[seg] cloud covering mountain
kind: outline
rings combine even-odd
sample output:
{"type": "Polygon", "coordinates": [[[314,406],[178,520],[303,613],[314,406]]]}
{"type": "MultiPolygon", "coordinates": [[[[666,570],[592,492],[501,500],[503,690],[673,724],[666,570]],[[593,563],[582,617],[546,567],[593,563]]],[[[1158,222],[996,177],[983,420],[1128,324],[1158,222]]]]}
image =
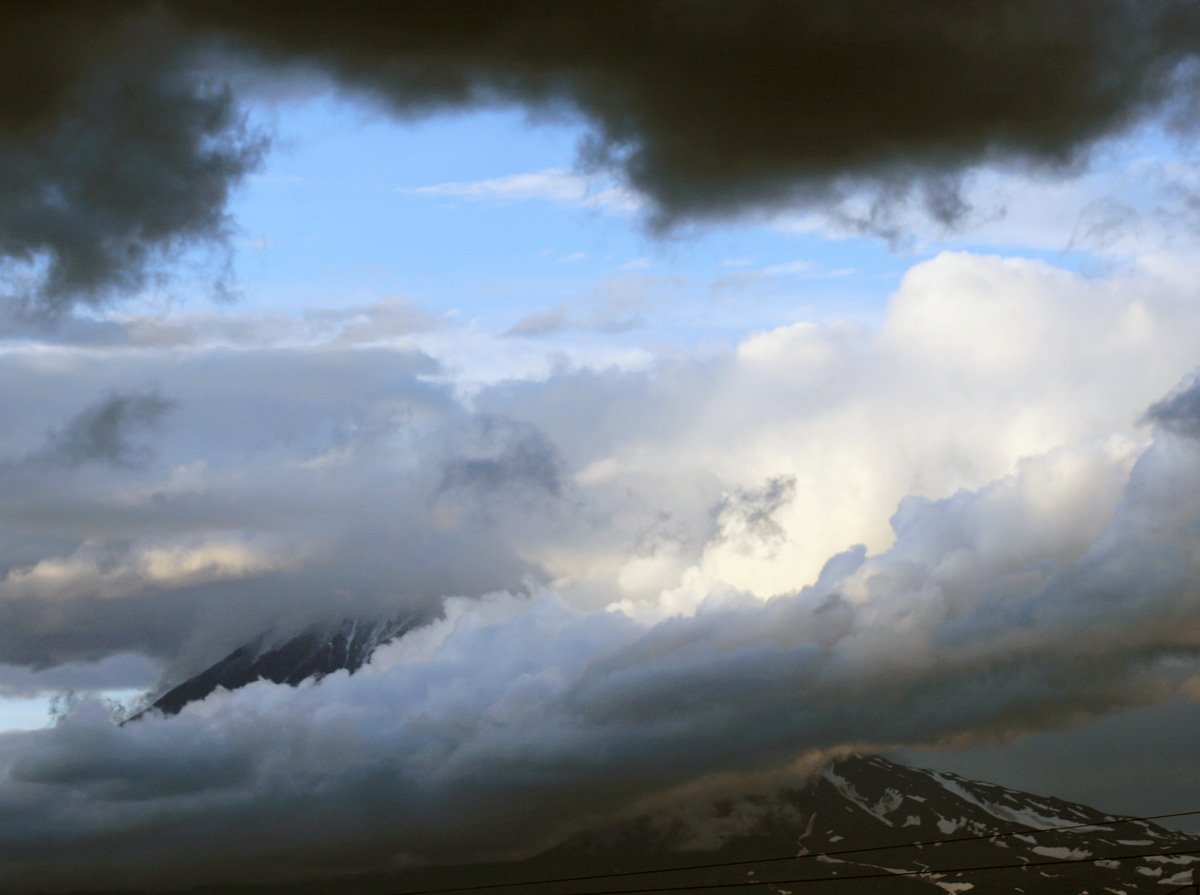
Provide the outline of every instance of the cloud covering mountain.
{"type": "MultiPolygon", "coordinates": [[[[1194,131],[1199,17],[1190,3],[501,3],[383,5],[163,0],[104,7],[50,3],[13,8],[0,44],[0,484],[0,698],[56,698],[53,722],[0,733],[0,892],[282,880],[527,855],[583,830],[699,794],[764,790],[850,749],[988,747],[1152,705],[1190,713],[1200,698],[1200,356],[1194,131]],[[310,648],[311,630],[402,618],[413,624],[359,668],[293,687],[262,680],[123,725],[112,693],[160,694],[264,635],[310,648]],[[302,150],[271,144],[271,116],[312,116],[314,140],[342,138],[320,102],[416,123],[451,111],[483,116],[492,138],[387,153],[431,170],[425,186],[371,178],[379,158],[347,152],[316,174],[271,170],[302,150]],[[515,107],[546,128],[573,128],[579,171],[552,157],[524,169],[449,171],[429,161],[518,158],[490,114],[515,107]],[[978,245],[968,184],[1028,181],[1036,239],[978,245]],[[368,215],[376,192],[425,214],[417,226],[368,215]],[[404,245],[402,274],[360,266],[347,241],[383,256],[404,245]],[[681,259],[702,232],[722,240],[703,277],[681,259]],[[895,231],[914,208],[934,227],[903,246],[895,231]],[[1070,188],[1079,212],[1065,229],[1050,207],[1070,188]],[[1128,209],[1095,186],[1124,179],[1128,209]],[[965,228],[953,251],[928,233],[965,228]],[[566,244],[587,226],[602,234],[585,248],[566,244]]],[[[1147,788],[1194,788],[1147,772],[1147,788]]],[[[1161,746],[1184,762],[1191,740],[1161,746]]]]}
{"type": "Polygon", "coordinates": [[[916,266],[895,296],[881,331],[803,325],[752,337],[726,356],[621,373],[568,372],[541,382],[503,383],[475,395],[472,410],[419,376],[431,363],[406,348],[323,345],[204,351],[188,363],[154,346],[108,350],[37,373],[36,352],[9,351],[7,376],[23,375],[47,416],[63,405],[66,427],[30,425],[5,451],[34,457],[115,400],[77,411],[78,377],[102,374],[119,392],[151,378],[170,405],[145,467],[98,463],[10,479],[2,652],[7,663],[48,666],[137,653],[196,671],[282,617],[297,628],[323,613],[425,607],[436,619],[378,650],[367,667],[294,690],[262,682],[188,706],[180,715],[114,728],[100,704],[83,702],[51,728],[3,737],[5,877],[28,886],[80,886],[85,878],[46,857],[69,842],[80,874],[132,886],[218,877],[273,878],[282,860],[298,874],[382,867],[396,860],[516,854],[585,823],[730,773],[754,780],[851,744],[885,747],[982,742],[1195,690],[1200,604],[1194,574],[1200,454],[1186,411],[1195,404],[1191,379],[1169,393],[1197,350],[1171,278],[1144,273],[1094,282],[1035,263],[957,254],[916,266]],[[47,556],[29,565],[16,558],[37,544],[47,556]],[[508,820],[516,800],[530,823],[516,828],[508,820]],[[1062,326],[1087,307],[1089,327],[1062,326]],[[1136,422],[1148,406],[1153,439],[1136,422]],[[1026,337],[1000,338],[1004,320],[1026,337]],[[246,841],[245,828],[274,831],[246,841]]]}

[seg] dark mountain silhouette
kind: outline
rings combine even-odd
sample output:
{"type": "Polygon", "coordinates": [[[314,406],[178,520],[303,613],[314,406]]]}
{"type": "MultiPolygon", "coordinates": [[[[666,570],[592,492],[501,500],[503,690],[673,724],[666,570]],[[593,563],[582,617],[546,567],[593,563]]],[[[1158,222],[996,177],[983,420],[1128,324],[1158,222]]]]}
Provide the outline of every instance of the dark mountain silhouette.
{"type": "Polygon", "coordinates": [[[1200,859],[1200,837],[1173,831],[1151,822],[1124,820],[1086,806],[929,770],[906,767],[879,757],[854,756],[826,766],[804,786],[764,796],[730,799],[696,809],[647,817],[578,836],[518,867],[492,868],[477,878],[530,879],[580,875],[579,867],[607,872],[797,856],[793,859],[719,867],[536,888],[545,895],[745,882],[762,886],[776,895],[811,893],[924,893],[1114,895],[1169,891],[1191,883],[1200,859]],[[1007,869],[963,870],[997,865],[1019,865],[1007,869]],[[850,850],[897,846],[854,854],[850,850]]]}
{"type": "Polygon", "coordinates": [[[414,868],[406,872],[277,885],[216,885],[188,891],[194,895],[393,895],[457,887],[484,887],[496,895],[589,895],[593,893],[668,891],[681,895],[759,892],[781,895],[1143,895],[1190,891],[1200,862],[1200,836],[1176,832],[1149,821],[1124,819],[1086,806],[929,770],[906,767],[879,757],[855,756],[831,763],[801,785],[776,792],[692,804],[609,824],[574,836],[539,855],[517,862],[414,868]],[[654,873],[579,879],[590,875],[627,874],[650,870],[654,873]]]}
{"type": "Polygon", "coordinates": [[[377,647],[394,639],[419,623],[417,616],[404,616],[380,622],[345,620],[334,626],[315,625],[292,637],[276,641],[265,634],[238,648],[220,661],[157,697],[145,711],[156,710],[168,715],[176,714],[190,702],[202,700],[218,688],[233,690],[261,679],[294,686],[309,678],[317,678],[342,669],[353,673],[368,661],[377,647]]]}

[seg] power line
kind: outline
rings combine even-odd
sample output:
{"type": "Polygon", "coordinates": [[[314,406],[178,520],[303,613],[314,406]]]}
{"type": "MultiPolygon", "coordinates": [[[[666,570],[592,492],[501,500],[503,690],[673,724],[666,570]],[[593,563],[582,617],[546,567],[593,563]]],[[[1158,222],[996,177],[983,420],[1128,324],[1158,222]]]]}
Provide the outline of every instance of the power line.
{"type": "MultiPolygon", "coordinates": [[[[1200,810],[1144,816],[1107,815],[1105,820],[1043,828],[1014,829],[995,833],[931,840],[916,840],[902,843],[816,852],[799,855],[778,856],[639,870],[617,871],[605,873],[486,884],[474,886],[459,886],[408,891],[396,895],[446,895],[450,893],[490,890],[504,888],[602,880],[663,873],[670,873],[790,861],[806,860],[900,849],[987,840],[1100,826],[1106,823],[1131,823],[1198,815],[1200,810]]],[[[620,890],[630,892],[660,890],[620,890]]]]}
{"type": "Polygon", "coordinates": [[[724,889],[752,886],[792,885],[884,879],[900,877],[940,877],[948,874],[1050,866],[1122,860],[1150,857],[1164,857],[1196,854],[1200,849],[1200,843],[1195,848],[1147,852],[1127,853],[1101,857],[1055,859],[1043,861],[1024,861],[1015,863],[906,870],[840,876],[791,878],[771,880],[754,880],[720,883],[704,883],[686,885],[576,892],[571,895],[646,895],[656,893],[724,889]]]}

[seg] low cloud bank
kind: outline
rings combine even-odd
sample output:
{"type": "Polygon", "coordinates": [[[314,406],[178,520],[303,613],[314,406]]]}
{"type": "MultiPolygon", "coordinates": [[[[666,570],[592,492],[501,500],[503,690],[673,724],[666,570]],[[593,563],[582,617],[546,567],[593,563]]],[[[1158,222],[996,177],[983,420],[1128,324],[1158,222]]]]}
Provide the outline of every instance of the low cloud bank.
{"type": "Polygon", "coordinates": [[[390,335],[348,348],[321,337],[274,347],[196,349],[184,358],[150,345],[62,353],[53,366],[20,348],[0,357],[0,373],[30,386],[4,399],[36,408],[0,444],[21,473],[0,476],[7,504],[0,651],[13,690],[32,691],[20,668],[72,676],[87,661],[114,681],[146,672],[121,663],[146,654],[183,674],[276,621],[424,606],[430,621],[378,652],[369,667],[295,689],[262,682],[188,706],[180,715],[115,726],[102,704],[84,699],[49,729],[0,736],[0,876],[11,891],[268,879],[522,854],[586,825],[714,785],[779,779],[840,748],[977,745],[1200,691],[1200,453],[1194,312],[1185,278],[1146,268],[1093,280],[1036,263],[949,253],[913,268],[893,298],[881,330],[803,324],[757,335],[713,359],[665,361],[650,371],[579,370],[483,388],[464,406],[431,359],[390,335]],[[127,420],[145,463],[84,462],[54,466],[29,459],[93,419],[118,396],[144,395],[148,378],[171,411],[127,420]],[[78,400],[80,378],[106,383],[97,400],[78,400]]]}
{"type": "Polygon", "coordinates": [[[1196,690],[1200,647],[1200,589],[1195,560],[1200,542],[1200,442],[1162,429],[1132,465],[1126,453],[1091,447],[1027,461],[1014,475],[943,500],[906,500],[893,521],[896,543],[877,555],[858,548],[831,559],[817,584],[765,601],[731,587],[709,594],[692,612],[645,626],[616,609],[590,611],[571,607],[552,591],[447,600],[442,617],[380,650],[368,668],[296,690],[264,683],[210,697],[170,719],[150,717],[118,729],[95,703],[81,705],[50,729],[0,738],[2,875],[10,892],[46,886],[173,884],[210,879],[280,879],[280,866],[297,875],[395,866],[409,860],[465,860],[532,849],[571,829],[716,775],[776,772],[813,754],[848,746],[917,746],[984,741],[1196,690]],[[1045,465],[1080,468],[1092,486],[1064,501],[1045,465]],[[68,846],[70,866],[46,858],[68,846]],[[1081,534],[1078,519],[1104,519],[1081,534]]]}
{"type": "MultiPolygon", "coordinates": [[[[0,248],[5,298],[33,317],[58,314],[78,304],[104,304],[161,282],[169,262],[197,246],[217,250],[214,287],[223,291],[221,255],[232,225],[225,213],[230,192],[260,165],[268,141],[248,126],[239,98],[286,95],[288,82],[328,84],[403,117],[491,106],[523,106],[535,117],[583,117],[592,131],[580,149],[580,166],[613,174],[647,201],[652,228],[789,209],[828,209],[850,229],[897,239],[897,208],[914,205],[948,228],[972,213],[960,180],[980,167],[1059,172],[1081,167],[1095,144],[1151,119],[1185,131],[1193,128],[1200,14],[1183,0],[1046,4],[1036,1],[922,5],[864,0],[827,7],[762,0],[734,4],[478,2],[442,6],[237,2],[158,0],[115,5],[25,4],[13,9],[0,43],[2,82],[13,86],[0,101],[0,248]]],[[[621,189],[612,201],[631,204],[621,189]]]]}

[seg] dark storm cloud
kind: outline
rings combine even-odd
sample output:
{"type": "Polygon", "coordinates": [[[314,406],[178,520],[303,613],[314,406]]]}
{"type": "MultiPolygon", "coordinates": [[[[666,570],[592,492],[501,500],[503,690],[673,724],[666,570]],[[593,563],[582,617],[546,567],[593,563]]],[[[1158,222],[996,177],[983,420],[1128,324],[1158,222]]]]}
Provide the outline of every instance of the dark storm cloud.
{"type": "Polygon", "coordinates": [[[594,128],[580,151],[584,164],[617,170],[653,202],[652,223],[659,227],[785,205],[837,203],[848,191],[865,186],[877,199],[873,212],[855,225],[894,238],[891,205],[914,196],[934,220],[952,224],[969,210],[957,187],[960,173],[974,165],[996,161],[1054,167],[1077,162],[1092,143],[1162,109],[1180,126],[1191,127],[1200,10],[1186,2],[901,2],[870,0],[832,4],[773,2],[471,2],[444,4],[179,2],[103,5],[40,3],[7,7],[0,55],[0,254],[11,263],[9,293],[42,310],[97,302],[138,289],[183,247],[219,243],[229,227],[224,212],[230,189],[260,161],[264,143],[247,130],[224,78],[236,70],[239,84],[265,92],[281,75],[324,76],[405,116],[499,104],[524,105],[536,115],[582,114],[594,128]]]}
{"type": "Polygon", "coordinates": [[[180,3],[178,13],[199,28],[217,28],[273,61],[315,66],[349,87],[369,91],[405,113],[502,101],[581,111],[596,127],[583,155],[597,165],[620,167],[634,186],[656,202],[659,223],[729,214],[794,198],[827,199],[846,178],[881,184],[922,184],[922,199],[935,219],[953,221],[966,210],[954,186],[954,172],[979,162],[1010,159],[1057,166],[1072,161],[1084,147],[1170,99],[1181,86],[1176,67],[1196,52],[1200,18],[1191,4],[1121,2],[1046,4],[1033,0],[968,4],[867,0],[830,5],[781,2],[721,3],[604,3],[486,2],[421,7],[350,4],[333,13],[322,3],[180,3]]]}
{"type": "Polygon", "coordinates": [[[92,462],[105,464],[117,468],[137,469],[149,463],[153,456],[152,448],[134,438],[157,426],[166,413],[174,407],[174,402],[155,393],[125,395],[116,393],[81,411],[63,429],[51,431],[45,447],[32,458],[36,462],[73,468],[92,462]]]}
{"type": "Polygon", "coordinates": [[[261,159],[263,144],[247,132],[228,88],[195,70],[185,50],[146,7],[46,3],[6,7],[0,60],[0,215],[0,256],[9,262],[7,296],[33,312],[57,312],[76,302],[95,304],[126,295],[146,285],[180,251],[195,244],[219,244],[228,228],[224,209],[230,188],[261,159]]]}

